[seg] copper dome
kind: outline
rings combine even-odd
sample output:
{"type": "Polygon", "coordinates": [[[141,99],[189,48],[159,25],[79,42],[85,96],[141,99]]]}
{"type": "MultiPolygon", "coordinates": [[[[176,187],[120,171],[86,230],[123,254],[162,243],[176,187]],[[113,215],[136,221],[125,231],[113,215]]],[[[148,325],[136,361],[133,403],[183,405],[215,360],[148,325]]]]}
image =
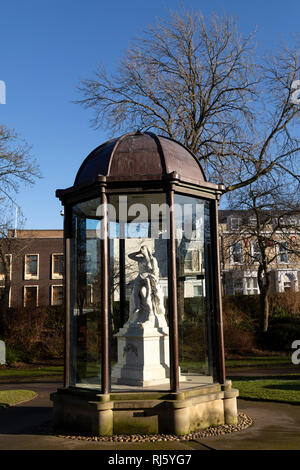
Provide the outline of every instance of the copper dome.
{"type": "Polygon", "coordinates": [[[206,178],[200,164],[194,155],[185,146],[178,142],[169,138],[148,132],[142,133],[138,132],[136,133],[129,133],[117,138],[106,142],[98,147],[89,154],[82,164],[77,174],[74,185],[89,184],[93,183],[98,176],[102,175],[116,180],[137,179],[145,177],[149,177],[149,179],[162,179],[172,172],[176,172],[182,180],[193,180],[198,183],[205,182],[206,178]]]}

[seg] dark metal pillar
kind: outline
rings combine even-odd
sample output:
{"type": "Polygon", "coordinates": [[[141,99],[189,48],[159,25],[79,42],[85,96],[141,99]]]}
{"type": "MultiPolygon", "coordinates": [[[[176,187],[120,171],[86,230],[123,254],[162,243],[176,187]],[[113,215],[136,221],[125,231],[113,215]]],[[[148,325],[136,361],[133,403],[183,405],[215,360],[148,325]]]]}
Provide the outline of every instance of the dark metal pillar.
{"type": "Polygon", "coordinates": [[[167,202],[170,208],[170,219],[169,242],[169,274],[168,278],[169,314],[170,342],[170,367],[171,391],[177,393],[179,390],[179,367],[178,344],[178,326],[177,303],[177,286],[176,263],[175,219],[174,208],[174,191],[172,186],[167,195],[168,200],[167,202]]]}
{"type": "Polygon", "coordinates": [[[70,387],[70,371],[71,343],[70,339],[71,333],[71,254],[72,232],[72,208],[69,206],[65,206],[64,209],[64,308],[65,312],[64,323],[64,335],[65,339],[64,346],[64,387],[70,387]]]}
{"type": "Polygon", "coordinates": [[[225,363],[225,355],[224,346],[223,329],[222,306],[222,294],[220,270],[220,254],[219,239],[218,216],[218,200],[213,200],[211,206],[212,210],[211,214],[212,230],[212,255],[213,267],[214,301],[216,324],[216,330],[218,350],[217,353],[218,354],[217,361],[218,379],[219,383],[224,384],[226,380],[225,363]]]}
{"type": "Polygon", "coordinates": [[[102,252],[101,261],[101,312],[102,344],[102,394],[109,394],[109,334],[108,303],[108,228],[107,205],[107,197],[104,183],[101,187],[101,202],[103,210],[103,216],[101,222],[101,254],[102,252]]]}

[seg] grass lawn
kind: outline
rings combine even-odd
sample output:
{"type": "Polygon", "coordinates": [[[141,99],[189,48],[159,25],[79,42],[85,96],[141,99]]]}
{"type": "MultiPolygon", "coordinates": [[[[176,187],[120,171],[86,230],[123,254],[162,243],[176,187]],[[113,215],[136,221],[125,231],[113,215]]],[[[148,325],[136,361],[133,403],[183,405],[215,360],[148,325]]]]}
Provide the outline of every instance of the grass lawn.
{"type": "Polygon", "coordinates": [[[6,390],[4,391],[0,391],[0,408],[9,406],[32,399],[36,396],[36,393],[32,391],[28,390],[6,390]]]}
{"type": "Polygon", "coordinates": [[[249,399],[263,401],[272,401],[296,404],[300,405],[300,374],[291,374],[283,376],[271,376],[267,378],[254,377],[239,377],[238,380],[232,380],[233,388],[237,388],[239,391],[239,397],[245,399],[249,399]]]}
{"type": "Polygon", "coordinates": [[[63,366],[45,366],[37,368],[26,368],[22,369],[14,368],[6,368],[0,369],[0,382],[6,379],[21,378],[28,378],[32,377],[34,378],[45,377],[49,376],[50,377],[61,377],[63,373],[63,366]]]}
{"type": "Polygon", "coordinates": [[[291,366],[293,365],[291,361],[291,356],[255,356],[253,357],[248,357],[236,359],[226,359],[226,368],[250,367],[271,367],[284,366],[288,365],[291,366]]]}

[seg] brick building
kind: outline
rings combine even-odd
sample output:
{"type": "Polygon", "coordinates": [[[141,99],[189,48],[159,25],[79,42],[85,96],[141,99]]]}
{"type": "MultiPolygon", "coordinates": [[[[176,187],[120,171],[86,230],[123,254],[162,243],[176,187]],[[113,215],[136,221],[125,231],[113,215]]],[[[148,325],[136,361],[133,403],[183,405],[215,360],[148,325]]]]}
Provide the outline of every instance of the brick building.
{"type": "Polygon", "coordinates": [[[63,303],[63,230],[19,230],[15,231],[11,230],[8,235],[8,238],[1,241],[0,250],[0,288],[4,290],[4,286],[9,284],[8,299],[8,303],[9,307],[52,305],[58,305],[63,303]]]}

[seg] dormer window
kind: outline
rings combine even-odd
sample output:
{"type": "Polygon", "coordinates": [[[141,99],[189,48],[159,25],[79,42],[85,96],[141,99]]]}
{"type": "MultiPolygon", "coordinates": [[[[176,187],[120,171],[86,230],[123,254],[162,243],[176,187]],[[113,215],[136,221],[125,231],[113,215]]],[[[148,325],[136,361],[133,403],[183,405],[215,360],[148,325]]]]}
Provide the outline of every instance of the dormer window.
{"type": "Polygon", "coordinates": [[[233,230],[238,230],[240,227],[240,223],[241,219],[240,218],[232,217],[230,219],[230,225],[229,225],[232,231],[233,230]]]}

